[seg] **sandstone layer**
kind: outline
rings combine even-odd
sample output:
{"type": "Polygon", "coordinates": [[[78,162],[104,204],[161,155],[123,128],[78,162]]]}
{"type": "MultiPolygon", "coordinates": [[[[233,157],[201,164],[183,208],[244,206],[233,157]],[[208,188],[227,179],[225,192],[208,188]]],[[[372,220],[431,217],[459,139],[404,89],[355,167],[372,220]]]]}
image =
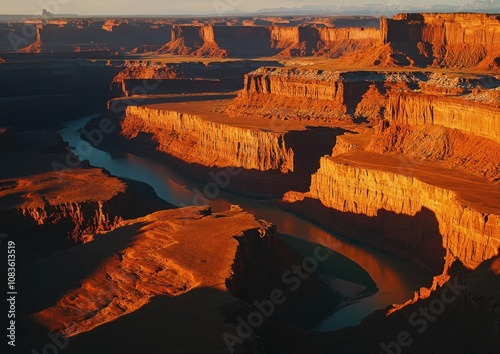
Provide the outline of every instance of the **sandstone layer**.
{"type": "Polygon", "coordinates": [[[398,76],[380,72],[356,72],[315,69],[291,68],[274,68],[264,67],[245,75],[244,89],[240,91],[237,99],[229,106],[227,112],[236,116],[252,115],[264,118],[287,120],[330,121],[353,121],[349,113],[353,113],[357,106],[362,100],[363,96],[369,89],[371,85],[394,81],[399,82],[414,82],[419,80],[415,75],[403,73],[398,76]]]}
{"type": "Polygon", "coordinates": [[[461,97],[445,97],[442,95],[435,95],[411,94],[394,94],[390,96],[386,111],[386,118],[388,122],[392,122],[404,125],[421,126],[429,124],[442,126],[448,128],[460,130],[473,135],[490,139],[498,143],[500,142],[500,106],[498,104],[491,104],[464,99],[461,97]]]}
{"type": "MultiPolygon", "coordinates": [[[[445,170],[436,170],[429,174],[417,171],[424,166],[412,165],[405,166],[405,160],[382,158],[375,155],[347,154],[331,158],[322,158],[320,170],[312,177],[311,189],[307,196],[321,201],[322,204],[343,214],[365,215],[375,220],[379,214],[387,212],[415,217],[425,209],[431,211],[435,216],[439,229],[438,235],[442,235],[442,248],[471,268],[475,268],[483,261],[496,255],[500,246],[500,217],[497,202],[499,196],[495,185],[490,186],[483,194],[478,193],[483,187],[480,180],[476,181],[458,178],[445,170]]],[[[443,256],[439,249],[429,250],[428,246],[436,241],[426,238],[436,236],[430,232],[419,232],[419,228],[410,224],[406,234],[388,234],[390,239],[377,240],[368,234],[364,241],[395,253],[404,253],[404,258],[409,259],[423,268],[436,264],[436,259],[443,256]]],[[[430,226],[432,222],[433,214],[425,222],[430,226]]]]}
{"type": "MultiPolygon", "coordinates": [[[[65,278],[65,283],[69,285],[75,280],[81,281],[81,286],[64,290],[54,306],[50,306],[34,316],[51,331],[62,331],[67,337],[91,330],[96,327],[138,309],[150,301],[152,297],[160,295],[178,296],[195,288],[210,287],[221,290],[225,289],[224,282],[231,274],[231,266],[234,261],[238,244],[237,237],[242,236],[254,229],[258,230],[262,236],[270,237],[270,225],[256,220],[250,215],[239,210],[211,215],[209,208],[194,207],[183,209],[157,212],[145,217],[121,222],[116,230],[106,235],[100,235],[92,242],[69,249],[45,262],[40,270],[40,274],[50,274],[58,264],[70,262],[72,269],[65,278]],[[89,264],[89,254],[93,255],[94,261],[103,264],[94,271],[84,264],[89,264]]],[[[61,288],[61,285],[44,283],[39,285],[45,289],[61,288]]]]}
{"type": "Polygon", "coordinates": [[[170,32],[171,26],[166,20],[156,19],[111,19],[107,20],[85,19],[76,19],[64,20],[49,20],[25,26],[25,33],[31,34],[36,31],[36,37],[32,35],[28,36],[24,35],[12,34],[11,42],[15,44],[14,51],[37,53],[80,52],[84,51],[125,52],[141,52],[157,50],[164,43],[170,40],[170,32]],[[30,42],[26,37],[33,38],[34,42],[26,46],[30,42]]]}
{"type": "Polygon", "coordinates": [[[381,29],[384,34],[384,43],[414,43],[423,55],[435,65],[450,67],[469,67],[480,66],[487,67],[498,66],[498,58],[500,54],[500,21],[497,15],[491,14],[471,14],[463,13],[455,14],[400,14],[391,19],[381,19],[381,29]]]}
{"type": "Polygon", "coordinates": [[[146,188],[141,187],[136,183],[122,181],[110,176],[101,169],[91,167],[80,161],[62,141],[56,133],[38,132],[15,133],[15,146],[0,152],[0,159],[4,165],[10,165],[9,169],[2,170],[0,174],[0,229],[6,233],[25,236],[21,239],[29,246],[30,241],[34,244],[43,243],[47,246],[58,246],[90,241],[96,232],[112,230],[123,218],[135,216],[155,210],[160,206],[169,207],[169,203],[161,202],[146,188]],[[131,204],[135,207],[126,206],[131,204]]]}
{"type": "Polygon", "coordinates": [[[312,26],[295,26],[291,27],[283,26],[223,26],[201,25],[174,25],[172,31],[172,40],[158,52],[184,55],[205,56],[222,58],[227,57],[265,57],[277,55],[284,57],[290,57],[319,55],[331,57],[338,57],[346,53],[378,45],[381,40],[380,31],[376,28],[357,28],[353,27],[343,28],[319,28],[312,26]]]}
{"type": "MultiPolygon", "coordinates": [[[[206,183],[217,183],[220,188],[260,197],[269,196],[279,196],[293,185],[304,192],[309,183],[310,175],[317,169],[320,156],[331,151],[336,136],[342,133],[344,129],[332,129],[325,127],[307,127],[303,124],[277,125],[272,121],[250,118],[243,121],[235,118],[223,112],[230,99],[219,96],[192,95],[191,97],[179,96],[163,97],[164,103],[147,103],[143,106],[128,106],[125,111],[125,118],[121,120],[120,115],[113,117],[121,128],[105,138],[109,145],[124,144],[129,148],[140,153],[153,154],[181,168],[193,178],[206,183]]],[[[213,195],[214,191],[208,191],[204,194],[213,195]]],[[[98,124],[98,119],[91,124],[98,124]]]]}
{"type": "MultiPolygon", "coordinates": [[[[261,221],[234,205],[228,212],[212,213],[209,207],[190,207],[157,212],[140,218],[122,221],[114,231],[97,235],[92,242],[78,245],[52,255],[39,263],[36,271],[37,279],[31,284],[41,295],[34,305],[33,319],[47,330],[71,337],[68,353],[82,353],[93,345],[97,354],[109,351],[110,345],[95,348],[103,334],[120,330],[131,316],[142,323],[140,327],[154,332],[151,322],[142,322],[145,311],[151,319],[151,307],[155,307],[163,316],[166,310],[169,315],[159,326],[179,335],[157,336],[145,333],[146,344],[134,335],[112,347],[123,350],[140,345],[149,349],[167,344],[171,350],[191,350],[203,344],[205,350],[222,351],[227,346],[222,334],[237,332],[232,316],[245,316],[258,308],[249,305],[254,300],[265,301],[275,289],[282,289],[284,300],[265,321],[299,325],[316,321],[328,311],[342,304],[347,298],[358,299],[367,295],[366,286],[346,283],[334,291],[315,274],[310,274],[307,285],[294,290],[286,289],[280,274],[297,264],[301,264],[302,259],[279,239],[274,225],[261,221]],[[61,279],[49,277],[61,264],[68,264],[61,279]],[[201,333],[196,344],[187,339],[191,332],[187,328],[195,328],[201,333]],[[230,297],[228,290],[235,296],[249,301],[248,305],[240,300],[230,297]],[[182,312],[172,309],[178,303],[183,303],[182,312]],[[183,320],[184,316],[197,318],[195,322],[183,320]]],[[[238,351],[254,346],[258,339],[252,336],[248,341],[235,344],[238,351]]],[[[319,253],[323,256],[334,252],[321,247],[319,253]]],[[[367,281],[373,282],[366,273],[367,281]]]]}
{"type": "Polygon", "coordinates": [[[268,66],[281,65],[276,61],[266,61],[236,60],[227,62],[205,61],[199,61],[176,63],[166,63],[159,61],[125,61],[122,69],[113,79],[111,87],[118,95],[119,91],[126,96],[149,94],[195,93],[208,92],[223,92],[240,90],[243,86],[242,76],[262,66],[268,66]]]}
{"type": "Polygon", "coordinates": [[[284,58],[303,57],[314,57],[341,58],[345,63],[384,66],[439,67],[473,67],[488,70],[498,68],[500,55],[499,20],[495,14],[463,13],[423,13],[419,14],[399,14],[391,18],[382,18],[379,23],[374,18],[344,19],[345,23],[340,19],[314,18],[276,19],[236,19],[222,18],[214,20],[144,19],[68,19],[36,21],[28,21],[24,24],[11,23],[0,28],[10,38],[8,43],[0,42],[0,47],[12,52],[40,53],[85,52],[108,53],[109,57],[126,53],[154,52],[160,54],[188,55],[221,58],[229,57],[240,58],[251,58],[276,56],[284,58]]]}

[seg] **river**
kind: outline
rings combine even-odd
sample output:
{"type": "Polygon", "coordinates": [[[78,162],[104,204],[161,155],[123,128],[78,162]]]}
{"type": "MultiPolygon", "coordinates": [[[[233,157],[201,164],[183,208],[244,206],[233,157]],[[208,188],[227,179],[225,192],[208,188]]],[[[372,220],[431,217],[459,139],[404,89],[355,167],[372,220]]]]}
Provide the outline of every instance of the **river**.
{"type": "MultiPolygon", "coordinates": [[[[317,331],[330,331],[349,326],[356,325],[367,315],[375,310],[393,304],[405,302],[414,296],[414,291],[423,286],[429,286],[429,278],[413,267],[399,260],[377,251],[354,243],[335,235],[304,219],[263,202],[228,193],[222,192],[209,203],[214,211],[226,210],[234,203],[260,218],[276,224],[279,232],[303,238],[328,247],[351,259],[367,271],[380,289],[376,294],[349,305],[337,311],[313,329],[317,331]]],[[[197,192],[203,190],[203,185],[193,182],[177,171],[171,168],[164,162],[127,153],[111,153],[94,148],[90,149],[72,149],[83,160],[89,160],[91,165],[104,168],[115,176],[144,182],[153,187],[159,197],[175,205],[193,205],[197,192]]],[[[80,131],[93,116],[88,116],[65,123],[65,127],[58,131],[66,142],[72,147],[87,145],[80,137],[80,131]]]]}

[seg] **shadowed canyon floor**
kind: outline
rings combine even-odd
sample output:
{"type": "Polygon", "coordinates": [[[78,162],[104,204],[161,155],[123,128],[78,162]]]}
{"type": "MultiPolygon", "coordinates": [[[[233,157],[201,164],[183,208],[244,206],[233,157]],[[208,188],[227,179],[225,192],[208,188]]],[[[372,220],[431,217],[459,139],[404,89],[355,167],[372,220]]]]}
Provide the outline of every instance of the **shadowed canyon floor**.
{"type": "MultiPolygon", "coordinates": [[[[0,229],[2,253],[8,241],[16,244],[17,309],[14,352],[31,352],[55,345],[65,353],[396,353],[499,353],[500,347],[500,24],[498,14],[398,14],[391,18],[357,17],[274,17],[199,19],[49,19],[29,22],[36,27],[33,38],[22,40],[22,23],[0,23],[0,72],[3,82],[0,92],[0,229]],[[153,173],[135,164],[119,177],[88,162],[93,150],[109,155],[107,162],[111,170],[113,157],[148,158],[194,182],[187,203],[170,203],[158,197],[158,190],[132,176],[153,173]],[[381,258],[359,256],[359,263],[313,240],[320,239],[291,229],[285,213],[277,226],[258,218],[226,198],[229,192],[248,206],[259,200],[267,209],[287,210],[324,228],[320,234],[352,241],[351,248],[384,253],[387,264],[362,265],[381,258]],[[380,281],[385,265],[401,262],[422,272],[413,294],[395,304],[385,300],[386,282],[380,281]],[[376,296],[386,302],[370,308],[371,313],[352,327],[335,325],[335,331],[317,332],[324,320],[376,296]],[[60,136],[67,121],[92,113],[72,148],[60,136]]],[[[171,177],[158,171],[160,180],[171,177]]]]}

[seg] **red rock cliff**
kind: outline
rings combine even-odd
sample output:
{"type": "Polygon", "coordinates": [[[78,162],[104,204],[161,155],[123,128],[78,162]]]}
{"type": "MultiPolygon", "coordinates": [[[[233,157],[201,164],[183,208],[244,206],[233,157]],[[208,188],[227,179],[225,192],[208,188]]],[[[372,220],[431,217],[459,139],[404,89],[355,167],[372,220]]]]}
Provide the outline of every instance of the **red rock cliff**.
{"type": "Polygon", "coordinates": [[[500,143],[500,108],[483,103],[456,97],[448,97],[440,95],[429,95],[414,93],[402,93],[400,94],[392,93],[389,98],[385,117],[388,121],[401,124],[414,125],[420,125],[431,124],[443,126],[449,128],[456,129],[495,141],[500,143]]]}
{"type": "Polygon", "coordinates": [[[264,132],[259,130],[246,129],[204,120],[199,117],[189,114],[145,107],[129,106],[126,111],[127,119],[123,131],[125,135],[133,135],[138,133],[138,129],[143,132],[150,132],[155,134],[155,138],[159,144],[158,149],[164,152],[188,162],[192,162],[210,167],[240,167],[262,171],[271,170],[278,170],[285,173],[294,171],[294,154],[288,145],[283,133],[264,132]]]}
{"type": "Polygon", "coordinates": [[[488,67],[498,65],[498,57],[500,57],[500,20],[498,15],[490,14],[458,13],[448,14],[400,14],[391,19],[382,19],[381,26],[384,43],[393,42],[406,42],[421,43],[420,48],[424,48],[429,43],[432,47],[431,53],[434,65],[439,65],[449,67],[471,67],[481,64],[488,67]]]}

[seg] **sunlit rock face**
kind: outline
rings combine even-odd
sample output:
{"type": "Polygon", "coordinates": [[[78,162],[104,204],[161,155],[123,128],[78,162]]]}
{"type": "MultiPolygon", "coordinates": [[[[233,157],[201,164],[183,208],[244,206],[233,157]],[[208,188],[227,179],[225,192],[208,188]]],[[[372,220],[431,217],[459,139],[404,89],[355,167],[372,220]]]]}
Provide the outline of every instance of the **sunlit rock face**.
{"type": "MultiPolygon", "coordinates": [[[[346,165],[342,160],[338,161],[323,157],[320,169],[313,177],[309,196],[319,200],[327,207],[346,213],[360,214],[374,217],[383,210],[400,214],[414,216],[424,209],[432,210],[439,225],[439,232],[442,236],[442,246],[469,267],[474,268],[483,261],[497,254],[500,246],[500,214],[493,208],[485,208],[472,202],[467,202],[455,191],[448,189],[446,185],[437,186],[426,182],[406,174],[411,173],[411,169],[406,167],[403,162],[399,173],[391,168],[387,171],[360,166],[346,165]]],[[[424,235],[413,235],[410,228],[407,235],[398,235],[402,239],[389,241],[412,245],[414,251],[420,252],[418,257],[433,259],[428,255],[437,250],[429,250],[423,239],[424,235]]]]}
{"type": "Polygon", "coordinates": [[[448,14],[400,14],[391,19],[382,19],[381,26],[385,43],[393,42],[410,43],[418,44],[419,50],[431,60],[433,65],[449,67],[473,67],[478,65],[489,67],[498,65],[496,59],[500,53],[500,21],[497,15],[489,14],[455,13],[448,14]],[[432,49],[429,52],[429,45],[432,49]]]}
{"type": "MultiPolygon", "coordinates": [[[[72,264],[66,275],[65,283],[71,283],[71,279],[81,281],[81,286],[71,288],[58,299],[55,305],[46,308],[34,316],[49,329],[60,331],[69,337],[89,330],[138,309],[147,303],[153,297],[159,295],[179,296],[195,288],[215,286],[225,291],[224,281],[231,276],[231,265],[235,260],[238,243],[237,237],[241,237],[254,231],[263,237],[274,238],[275,234],[270,224],[258,221],[251,215],[237,209],[212,215],[207,207],[188,207],[188,208],[157,212],[141,218],[121,222],[114,231],[104,235],[97,236],[94,241],[71,248],[49,259],[43,263],[40,274],[48,274],[63,261],[72,264]],[[94,269],[94,263],[100,266],[94,269]]],[[[50,293],[60,287],[53,284],[39,284],[50,293]]]]}
{"type": "Polygon", "coordinates": [[[122,134],[129,135],[136,134],[141,131],[154,133],[159,143],[158,150],[182,159],[187,162],[193,162],[211,167],[240,167],[262,171],[271,170],[278,170],[284,173],[293,172],[294,167],[294,153],[288,145],[284,133],[265,132],[258,130],[251,130],[204,120],[200,117],[180,112],[162,110],[152,108],[131,106],[127,108],[127,122],[122,134]]]}

